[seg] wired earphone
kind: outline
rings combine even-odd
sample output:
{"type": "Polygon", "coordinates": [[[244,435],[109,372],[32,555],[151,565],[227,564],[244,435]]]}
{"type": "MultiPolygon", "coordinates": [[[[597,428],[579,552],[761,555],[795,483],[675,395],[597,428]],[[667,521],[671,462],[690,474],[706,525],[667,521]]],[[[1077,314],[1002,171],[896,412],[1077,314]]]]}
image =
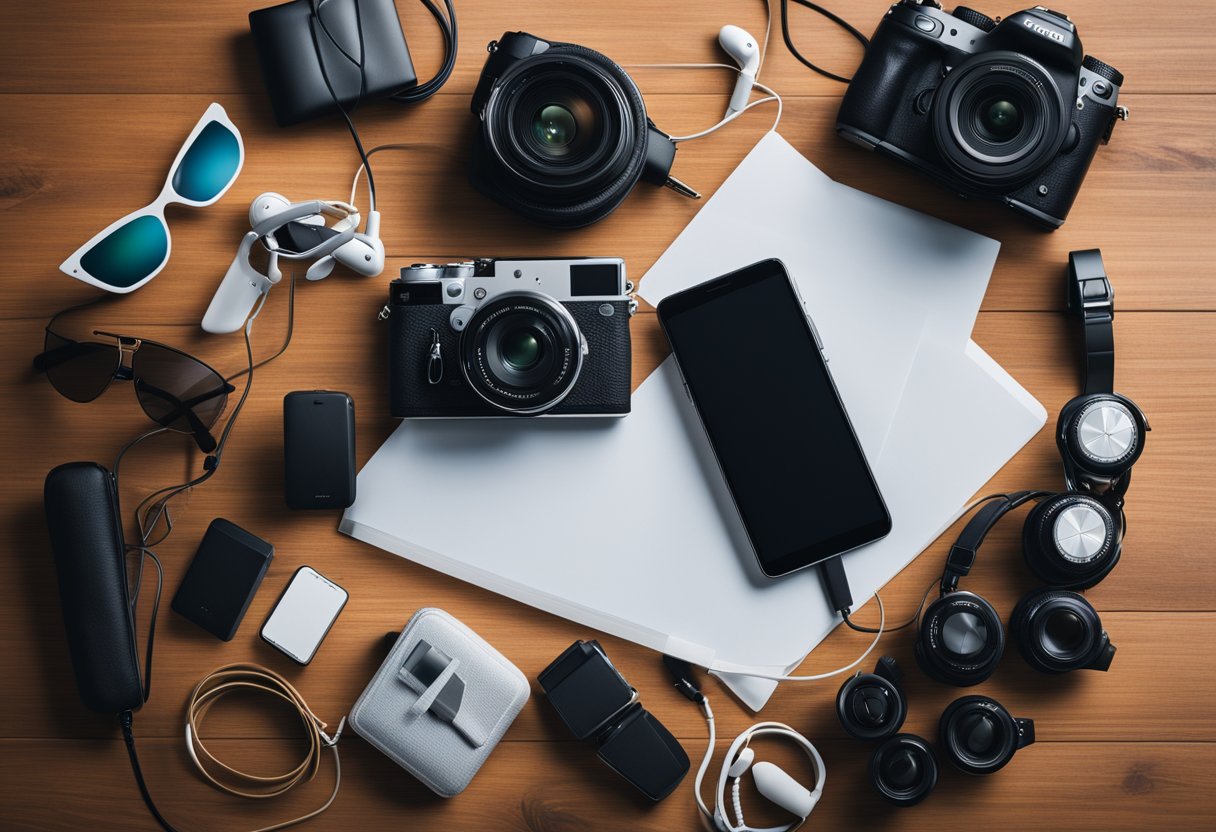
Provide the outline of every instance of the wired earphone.
{"type": "Polygon", "coordinates": [[[760,722],[748,727],[733,740],[722,762],[714,791],[714,808],[710,810],[702,795],[702,785],[715,751],[716,733],[714,714],[707,698],[693,682],[690,663],[664,655],[664,664],[675,679],[675,686],[680,693],[701,707],[708,728],[708,744],[694,780],[694,796],[702,819],[714,832],[793,832],[803,825],[821,798],[826,780],[826,767],[821,755],[811,741],[787,724],[776,722],[760,722]],[[815,785],[809,789],[774,763],[757,760],[750,741],[761,737],[778,738],[792,742],[806,754],[816,773],[815,785]],[[757,791],[771,802],[798,817],[797,821],[780,826],[759,828],[748,826],[744,816],[741,794],[741,781],[749,770],[752,774],[757,791]],[[730,802],[726,797],[729,784],[730,802]]]}

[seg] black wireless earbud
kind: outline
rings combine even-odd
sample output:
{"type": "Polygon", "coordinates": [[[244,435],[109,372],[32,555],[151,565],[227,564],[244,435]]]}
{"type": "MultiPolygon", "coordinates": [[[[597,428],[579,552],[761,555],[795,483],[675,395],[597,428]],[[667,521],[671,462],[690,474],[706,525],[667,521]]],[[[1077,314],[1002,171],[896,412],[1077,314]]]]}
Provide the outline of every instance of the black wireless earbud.
{"type": "Polygon", "coordinates": [[[969,774],[982,775],[994,773],[1007,764],[1018,750],[1035,741],[1033,720],[1012,717],[1007,709],[994,699],[983,696],[965,696],[952,702],[942,714],[939,725],[940,743],[947,757],[959,769],[969,774]]]}
{"type": "Polygon", "coordinates": [[[1103,629],[1099,615],[1086,598],[1076,592],[1044,588],[1031,593],[1021,599],[1012,614],[1010,621],[1010,635],[1029,665],[1044,673],[1061,673],[1079,669],[1108,670],[1116,649],[1103,629]]]}
{"type": "Polygon", "coordinates": [[[916,805],[926,798],[936,785],[938,777],[938,765],[932,750],[923,738],[911,734],[898,734],[885,741],[875,752],[870,763],[869,770],[871,781],[880,795],[897,806],[906,807],[916,805]]]}
{"type": "Polygon", "coordinates": [[[836,700],[836,711],[843,728],[852,737],[865,740],[882,739],[895,734],[904,723],[907,713],[907,699],[899,685],[902,674],[893,658],[885,655],[878,662],[873,673],[859,673],[846,681],[839,690],[836,700]]]}

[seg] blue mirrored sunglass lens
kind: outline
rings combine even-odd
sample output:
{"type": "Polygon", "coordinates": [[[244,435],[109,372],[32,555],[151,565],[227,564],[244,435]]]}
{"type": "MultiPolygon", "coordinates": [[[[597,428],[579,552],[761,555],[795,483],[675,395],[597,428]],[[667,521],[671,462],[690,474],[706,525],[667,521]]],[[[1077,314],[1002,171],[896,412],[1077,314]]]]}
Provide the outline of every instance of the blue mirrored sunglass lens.
{"type": "Polygon", "coordinates": [[[227,187],[237,173],[240,161],[240,149],[238,141],[230,129],[213,120],[205,126],[188,149],[173,176],[172,186],[179,195],[192,201],[203,202],[213,199],[227,187]]]}
{"type": "Polygon", "coordinates": [[[144,215],[132,220],[114,231],[95,245],[80,258],[81,267],[91,276],[102,283],[118,288],[130,287],[147,277],[159,268],[167,258],[169,241],[167,229],[159,216],[144,215]]]}

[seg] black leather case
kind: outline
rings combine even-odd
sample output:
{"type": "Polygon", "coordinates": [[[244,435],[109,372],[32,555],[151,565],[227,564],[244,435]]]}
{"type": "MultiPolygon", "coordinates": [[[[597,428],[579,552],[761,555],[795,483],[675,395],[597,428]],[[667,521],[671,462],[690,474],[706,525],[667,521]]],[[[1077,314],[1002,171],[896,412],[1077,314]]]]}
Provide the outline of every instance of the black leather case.
{"type": "Polygon", "coordinates": [[[325,75],[339,101],[347,108],[358,101],[384,97],[415,86],[416,76],[393,0],[358,0],[357,9],[354,0],[326,0],[319,6],[324,29],[314,17],[311,0],[296,0],[249,13],[249,22],[275,118],[280,126],[287,126],[336,112],[325,75]],[[344,55],[344,51],[357,60],[362,53],[363,70],[344,55]]]}
{"type": "Polygon", "coordinates": [[[79,692],[85,705],[96,712],[113,714],[139,708],[144,701],[125,564],[125,550],[116,485],[112,473],[94,462],[77,462],[58,466],[47,475],[44,490],[44,506],[58,578],[64,623],[79,692]]]}

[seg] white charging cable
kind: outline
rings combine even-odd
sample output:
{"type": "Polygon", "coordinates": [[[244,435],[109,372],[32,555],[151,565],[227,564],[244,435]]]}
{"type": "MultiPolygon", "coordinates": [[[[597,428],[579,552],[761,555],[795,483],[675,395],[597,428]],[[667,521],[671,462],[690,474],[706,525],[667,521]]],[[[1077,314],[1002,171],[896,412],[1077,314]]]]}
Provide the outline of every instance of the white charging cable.
{"type": "MultiPolygon", "coordinates": [[[[783,108],[781,95],[769,87],[759,82],[758,78],[766,56],[770,38],[772,19],[771,0],[764,0],[766,11],[766,28],[753,79],[752,86],[766,93],[766,97],[748,103],[710,127],[692,134],[670,137],[673,142],[678,143],[708,136],[735,120],[745,112],[757,106],[772,102],[777,103],[777,114],[769,131],[775,131],[779,125],[783,108]]],[[[626,68],[683,69],[727,69],[743,75],[743,67],[721,63],[651,63],[629,64],[626,68]]]]}

